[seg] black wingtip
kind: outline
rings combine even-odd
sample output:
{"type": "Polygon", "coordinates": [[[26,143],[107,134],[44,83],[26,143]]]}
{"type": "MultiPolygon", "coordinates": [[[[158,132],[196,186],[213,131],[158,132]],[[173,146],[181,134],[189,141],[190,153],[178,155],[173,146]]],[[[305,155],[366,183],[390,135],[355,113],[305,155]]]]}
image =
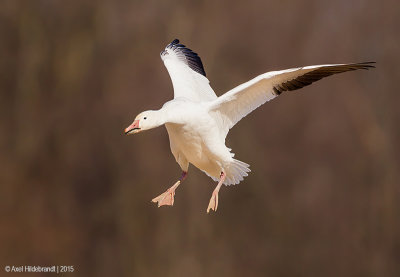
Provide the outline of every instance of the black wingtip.
{"type": "Polygon", "coordinates": [[[376,68],[375,64],[377,63],[373,61],[368,61],[370,62],[363,62],[356,64],[364,67],[361,69],[365,69],[368,70],[370,68],[376,68]]]}
{"type": "Polygon", "coordinates": [[[179,39],[174,39],[171,43],[172,45],[179,44],[180,40],[179,42],[179,39]]]}
{"type": "MultiPolygon", "coordinates": [[[[168,48],[178,52],[183,56],[185,57],[185,62],[191,69],[204,76],[206,76],[206,74],[202,63],[200,58],[197,53],[193,52],[192,50],[188,48],[184,45],[180,43],[179,39],[174,39],[171,43],[166,46],[166,48],[168,48]]],[[[160,53],[163,55],[164,51],[160,53]]]]}

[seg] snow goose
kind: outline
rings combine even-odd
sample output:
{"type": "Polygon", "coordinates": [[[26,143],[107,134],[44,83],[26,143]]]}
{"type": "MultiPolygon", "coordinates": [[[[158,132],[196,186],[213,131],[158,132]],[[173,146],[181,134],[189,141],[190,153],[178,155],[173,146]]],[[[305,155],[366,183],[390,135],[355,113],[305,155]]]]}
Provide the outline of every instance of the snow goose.
{"type": "Polygon", "coordinates": [[[216,211],[218,206],[218,194],[222,184],[229,185],[238,184],[250,172],[249,165],[241,161],[234,159],[234,155],[225,144],[225,139],[230,129],[240,120],[261,105],[285,92],[299,89],[323,78],[334,74],[361,69],[373,68],[373,62],[317,65],[270,72],[262,74],[249,81],[238,86],[218,97],[210,86],[200,58],[197,54],[175,39],[160,54],[172,81],[174,92],[174,99],[165,103],[161,109],[142,112],[138,115],[130,126],[125,129],[125,134],[134,134],[146,130],[165,125],[169,136],[171,150],[182,171],[180,179],[170,188],[152,201],[158,203],[158,207],[165,205],[174,205],[175,190],[187,176],[189,164],[192,164],[204,172],[218,183],[213,192],[207,208],[207,213],[211,210],[216,211]]]}

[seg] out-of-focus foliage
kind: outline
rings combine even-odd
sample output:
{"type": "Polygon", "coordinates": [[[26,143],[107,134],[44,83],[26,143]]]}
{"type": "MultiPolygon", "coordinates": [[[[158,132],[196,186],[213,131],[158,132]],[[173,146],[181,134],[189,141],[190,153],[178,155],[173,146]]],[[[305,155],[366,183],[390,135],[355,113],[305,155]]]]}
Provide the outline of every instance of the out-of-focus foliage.
{"type": "Polygon", "coordinates": [[[399,184],[400,96],[399,92],[400,12],[398,1],[330,1],[326,0],[284,1],[98,1],[3,0],[0,10],[0,246],[1,265],[74,265],[76,276],[400,276],[399,184]],[[252,172],[239,186],[221,188],[219,211],[208,216],[205,212],[215,182],[191,166],[188,178],[177,191],[174,207],[157,208],[149,201],[175,182],[181,171],[171,155],[165,127],[126,138],[122,130],[143,110],[160,108],[162,104],[172,98],[172,86],[158,53],[175,37],[201,55],[210,82],[218,95],[262,72],[312,64],[377,61],[377,69],[334,76],[295,92],[285,94],[254,112],[238,124],[228,136],[227,144],[234,149],[237,158],[251,164],[252,172]]]}

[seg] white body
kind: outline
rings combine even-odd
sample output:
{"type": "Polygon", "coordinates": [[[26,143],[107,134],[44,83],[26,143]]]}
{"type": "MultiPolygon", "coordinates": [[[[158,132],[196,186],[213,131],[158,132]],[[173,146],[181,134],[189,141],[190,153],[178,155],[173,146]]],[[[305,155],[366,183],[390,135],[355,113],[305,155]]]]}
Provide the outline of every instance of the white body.
{"type": "Polygon", "coordinates": [[[210,114],[211,102],[202,103],[198,103],[185,99],[177,99],[167,102],[164,106],[162,110],[168,120],[165,125],[169,135],[171,151],[183,171],[187,172],[190,163],[197,167],[215,180],[218,180],[221,172],[225,172],[226,176],[225,184],[235,184],[240,182],[249,170],[248,165],[233,159],[233,155],[225,145],[225,136],[214,117],[210,114]]]}

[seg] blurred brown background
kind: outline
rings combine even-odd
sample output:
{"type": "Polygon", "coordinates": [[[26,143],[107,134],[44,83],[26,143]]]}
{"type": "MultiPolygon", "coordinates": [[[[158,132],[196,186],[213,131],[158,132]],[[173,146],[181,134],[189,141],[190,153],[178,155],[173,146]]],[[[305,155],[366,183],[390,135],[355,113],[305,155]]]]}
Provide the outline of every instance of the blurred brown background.
{"type": "Polygon", "coordinates": [[[0,276],[5,265],[74,265],[76,271],[65,276],[364,276],[400,276],[399,129],[399,95],[400,10],[398,1],[327,0],[285,1],[71,1],[3,1],[0,10],[0,92],[0,276]],[[240,160],[251,164],[252,173],[239,186],[222,188],[218,212],[207,215],[205,211],[215,182],[191,166],[188,178],[178,190],[174,207],[157,208],[150,200],[172,185],[180,175],[180,170],[171,153],[165,127],[134,136],[123,136],[123,129],[143,110],[159,108],[173,96],[171,82],[158,54],[175,37],[201,55],[209,79],[218,95],[257,75],[268,71],[313,64],[376,61],[378,69],[344,74],[325,79],[300,91],[285,94],[249,115],[231,131],[227,142],[240,160]]]}

